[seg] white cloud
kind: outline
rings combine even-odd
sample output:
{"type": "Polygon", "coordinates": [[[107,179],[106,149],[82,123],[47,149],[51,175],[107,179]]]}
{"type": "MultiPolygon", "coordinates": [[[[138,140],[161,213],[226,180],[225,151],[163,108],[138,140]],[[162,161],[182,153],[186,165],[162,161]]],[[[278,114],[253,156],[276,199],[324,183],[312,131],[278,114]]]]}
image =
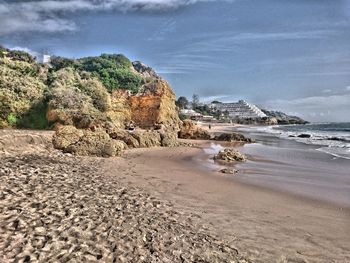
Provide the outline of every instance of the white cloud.
{"type": "Polygon", "coordinates": [[[19,32],[34,31],[49,32],[72,31],[77,29],[76,25],[73,21],[63,18],[65,14],[82,11],[102,11],[117,10],[122,12],[133,11],[168,11],[199,2],[207,2],[212,0],[70,0],[50,0],[12,1],[4,1],[0,0],[0,35],[9,34],[19,32]]]}
{"type": "Polygon", "coordinates": [[[298,99],[290,100],[274,100],[266,102],[264,106],[269,109],[278,110],[284,111],[289,114],[296,111],[300,112],[302,117],[308,120],[313,121],[349,121],[350,111],[350,94],[338,94],[340,95],[319,96],[307,97],[298,99]]]}
{"type": "Polygon", "coordinates": [[[350,91],[350,85],[345,88],[346,91],[350,91]]]}
{"type": "Polygon", "coordinates": [[[28,53],[35,57],[38,57],[40,54],[37,52],[30,49],[26,47],[15,46],[13,47],[9,47],[10,50],[14,50],[23,51],[28,53]]]}

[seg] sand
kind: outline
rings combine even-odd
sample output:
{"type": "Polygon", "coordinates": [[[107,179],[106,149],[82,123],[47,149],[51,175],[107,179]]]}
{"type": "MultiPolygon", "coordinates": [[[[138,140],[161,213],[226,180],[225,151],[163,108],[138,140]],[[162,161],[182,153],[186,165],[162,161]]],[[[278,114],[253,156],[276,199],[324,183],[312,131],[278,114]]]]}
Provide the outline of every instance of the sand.
{"type": "Polygon", "coordinates": [[[14,258],[25,260],[36,259],[40,261],[77,262],[96,262],[187,262],[350,262],[350,210],[325,202],[241,182],[238,175],[224,175],[207,168],[206,160],[201,157],[208,142],[197,141],[197,147],[137,149],[126,151],[122,157],[105,159],[64,155],[46,147],[42,152],[36,147],[31,153],[29,145],[21,147],[28,150],[23,154],[14,148],[1,155],[0,178],[1,182],[0,211],[0,248],[3,258],[2,262],[9,262],[14,258]]]}

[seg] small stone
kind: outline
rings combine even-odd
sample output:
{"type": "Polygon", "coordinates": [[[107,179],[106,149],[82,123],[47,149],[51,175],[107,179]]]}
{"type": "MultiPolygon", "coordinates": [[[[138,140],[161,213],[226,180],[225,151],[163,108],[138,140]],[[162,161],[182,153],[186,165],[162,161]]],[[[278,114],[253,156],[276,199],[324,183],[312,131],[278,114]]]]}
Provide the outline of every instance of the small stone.
{"type": "Polygon", "coordinates": [[[226,174],[235,174],[239,171],[238,170],[231,168],[223,168],[225,169],[221,169],[220,172],[226,174]]]}

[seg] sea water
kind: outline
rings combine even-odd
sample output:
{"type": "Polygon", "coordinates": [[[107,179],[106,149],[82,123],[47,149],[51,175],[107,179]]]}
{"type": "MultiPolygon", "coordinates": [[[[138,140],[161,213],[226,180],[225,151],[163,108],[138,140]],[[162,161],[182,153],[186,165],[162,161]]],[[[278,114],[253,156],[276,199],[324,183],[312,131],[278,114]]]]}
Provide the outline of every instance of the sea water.
{"type": "MultiPolygon", "coordinates": [[[[319,145],[320,146],[317,150],[327,153],[340,158],[350,159],[350,123],[310,123],[312,124],[300,125],[286,125],[268,126],[264,126],[254,127],[253,131],[254,130],[260,132],[273,134],[279,137],[287,139],[294,140],[307,144],[319,145]]],[[[246,128],[243,128],[239,130],[246,130],[246,128]]],[[[249,130],[251,131],[251,127],[249,130]]]]}

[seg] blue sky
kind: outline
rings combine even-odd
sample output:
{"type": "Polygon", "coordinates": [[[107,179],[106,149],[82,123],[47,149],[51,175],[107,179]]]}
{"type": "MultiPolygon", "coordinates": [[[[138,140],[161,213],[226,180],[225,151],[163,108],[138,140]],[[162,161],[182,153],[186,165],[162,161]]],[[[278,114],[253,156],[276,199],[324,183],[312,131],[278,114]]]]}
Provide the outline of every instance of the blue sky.
{"type": "Polygon", "coordinates": [[[311,121],[350,121],[350,0],[226,0],[221,1],[197,0],[128,0],[18,1],[0,1],[0,43],[12,48],[28,49],[34,52],[48,51],[53,54],[74,57],[97,55],[104,53],[123,53],[133,60],[140,60],[156,69],[163,77],[169,81],[178,96],[183,95],[190,97],[196,92],[204,100],[234,101],[240,99],[245,99],[265,108],[280,110],[299,115],[311,121]]]}

